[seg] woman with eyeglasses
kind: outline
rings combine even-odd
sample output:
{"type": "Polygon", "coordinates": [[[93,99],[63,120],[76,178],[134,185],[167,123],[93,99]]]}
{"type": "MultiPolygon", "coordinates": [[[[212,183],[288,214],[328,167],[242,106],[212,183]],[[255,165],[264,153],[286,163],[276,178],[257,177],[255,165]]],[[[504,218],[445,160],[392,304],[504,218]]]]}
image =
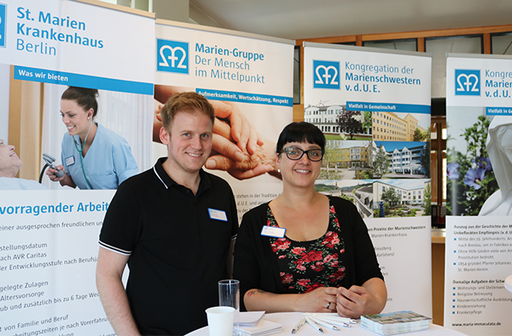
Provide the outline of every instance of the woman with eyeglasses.
{"type": "Polygon", "coordinates": [[[354,205],[349,201],[336,197],[328,197],[314,190],[314,184],[320,173],[325,147],[325,136],[314,124],[303,122],[294,122],[285,127],[278,139],[276,163],[280,170],[283,182],[283,192],[276,198],[251,210],[244,215],[235,246],[233,277],[241,282],[241,308],[251,311],[282,312],[292,311],[329,313],[336,312],[343,317],[358,318],[362,315],[381,313],[388,298],[386,288],[366,226],[354,205]]]}

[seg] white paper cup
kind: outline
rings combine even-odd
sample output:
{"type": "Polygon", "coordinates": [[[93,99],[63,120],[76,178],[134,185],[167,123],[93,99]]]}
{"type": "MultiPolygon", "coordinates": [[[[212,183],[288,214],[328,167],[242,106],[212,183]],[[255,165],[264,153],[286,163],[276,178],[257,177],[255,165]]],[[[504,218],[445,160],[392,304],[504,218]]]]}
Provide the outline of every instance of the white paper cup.
{"type": "Polygon", "coordinates": [[[234,313],[235,309],[231,307],[221,306],[213,307],[206,309],[209,331],[209,336],[232,336],[233,331],[233,327],[234,313]]]}

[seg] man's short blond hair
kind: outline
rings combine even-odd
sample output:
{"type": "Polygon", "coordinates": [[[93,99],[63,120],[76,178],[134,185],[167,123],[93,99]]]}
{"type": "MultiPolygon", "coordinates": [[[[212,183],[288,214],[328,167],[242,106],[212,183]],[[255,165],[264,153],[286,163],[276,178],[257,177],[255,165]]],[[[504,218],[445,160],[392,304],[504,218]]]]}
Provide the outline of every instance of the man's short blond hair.
{"type": "Polygon", "coordinates": [[[163,126],[169,133],[171,128],[173,119],[178,112],[195,113],[199,112],[209,117],[213,124],[215,120],[215,114],[214,109],[210,102],[203,96],[194,92],[183,92],[172,95],[171,97],[162,108],[160,112],[163,126]]]}

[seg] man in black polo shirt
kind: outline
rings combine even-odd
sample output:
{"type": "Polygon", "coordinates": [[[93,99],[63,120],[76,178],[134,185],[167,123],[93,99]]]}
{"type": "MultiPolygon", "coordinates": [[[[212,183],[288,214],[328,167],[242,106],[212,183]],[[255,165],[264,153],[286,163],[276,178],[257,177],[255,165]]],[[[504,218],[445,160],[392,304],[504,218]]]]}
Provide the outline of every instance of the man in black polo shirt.
{"type": "Polygon", "coordinates": [[[110,322],[118,335],[182,335],[207,324],[205,308],[218,305],[217,281],[228,277],[227,264],[230,242],[237,235],[238,223],[235,202],[231,188],[223,179],[201,170],[212,149],[212,133],[215,114],[209,102],[199,94],[187,92],[174,95],[161,110],[163,125],[160,132],[161,141],[168,148],[168,157],[159,159],[153,168],[131,178],[120,185],[107,211],[100,236],[100,247],[97,265],[97,285],[101,300],[110,322]],[[127,263],[130,270],[126,291],[121,281],[122,273],[127,263]]]}

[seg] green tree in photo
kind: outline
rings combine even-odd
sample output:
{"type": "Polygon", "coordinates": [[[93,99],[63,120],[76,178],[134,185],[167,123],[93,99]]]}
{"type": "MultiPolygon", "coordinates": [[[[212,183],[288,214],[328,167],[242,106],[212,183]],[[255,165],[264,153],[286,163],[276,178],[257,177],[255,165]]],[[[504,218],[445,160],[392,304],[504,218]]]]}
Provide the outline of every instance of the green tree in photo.
{"type": "Polygon", "coordinates": [[[431,215],[431,188],[430,183],[427,183],[427,184],[424,190],[424,214],[422,215],[426,216],[431,215]]]}
{"type": "Polygon", "coordinates": [[[413,141],[423,141],[423,140],[425,136],[424,132],[420,131],[422,130],[418,128],[416,128],[414,132],[413,139],[413,141]]]}
{"type": "Polygon", "coordinates": [[[391,205],[397,204],[398,203],[400,199],[396,192],[396,190],[394,187],[390,187],[381,195],[381,199],[385,202],[390,204],[391,205]]]}
{"type": "Polygon", "coordinates": [[[429,127],[427,130],[423,131],[419,128],[416,128],[414,132],[413,139],[413,141],[430,141],[431,128],[429,127]]]}
{"type": "Polygon", "coordinates": [[[388,172],[389,167],[391,163],[389,158],[386,152],[381,148],[377,149],[377,153],[375,159],[373,163],[373,171],[375,176],[377,176],[381,177],[386,173],[388,172]]]}
{"type": "Polygon", "coordinates": [[[351,140],[352,140],[355,134],[363,132],[363,122],[360,117],[361,113],[360,111],[348,111],[344,107],[342,112],[339,116],[337,122],[340,127],[341,132],[348,133],[351,140]]]}
{"type": "Polygon", "coordinates": [[[326,143],[325,149],[325,153],[323,159],[323,165],[327,167],[333,166],[330,164],[332,163],[336,164],[336,163],[340,161],[341,161],[340,154],[341,153],[340,148],[340,141],[332,140],[327,140],[326,143]]]}

